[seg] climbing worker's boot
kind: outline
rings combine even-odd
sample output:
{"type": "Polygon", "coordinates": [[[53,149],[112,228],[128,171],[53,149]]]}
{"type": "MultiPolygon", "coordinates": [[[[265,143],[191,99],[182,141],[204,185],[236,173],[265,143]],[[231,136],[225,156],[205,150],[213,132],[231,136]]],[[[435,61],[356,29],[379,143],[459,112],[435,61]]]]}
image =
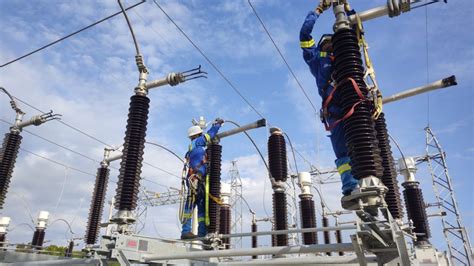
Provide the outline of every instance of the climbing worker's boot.
{"type": "Polygon", "coordinates": [[[197,238],[197,236],[190,232],[188,232],[181,235],[181,240],[188,240],[192,239],[197,238]]]}

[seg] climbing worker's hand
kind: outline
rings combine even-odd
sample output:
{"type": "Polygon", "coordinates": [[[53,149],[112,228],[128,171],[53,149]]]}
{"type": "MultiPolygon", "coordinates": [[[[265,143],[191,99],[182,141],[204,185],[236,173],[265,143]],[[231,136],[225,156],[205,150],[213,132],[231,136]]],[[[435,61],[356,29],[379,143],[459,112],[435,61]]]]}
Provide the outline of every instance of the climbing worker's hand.
{"type": "Polygon", "coordinates": [[[316,13],[320,14],[324,12],[323,11],[327,10],[331,5],[331,0],[320,0],[320,2],[317,8],[316,9],[316,13]]]}
{"type": "Polygon", "coordinates": [[[216,118],[214,123],[217,124],[218,124],[222,125],[224,122],[224,120],[220,118],[216,118]]]}

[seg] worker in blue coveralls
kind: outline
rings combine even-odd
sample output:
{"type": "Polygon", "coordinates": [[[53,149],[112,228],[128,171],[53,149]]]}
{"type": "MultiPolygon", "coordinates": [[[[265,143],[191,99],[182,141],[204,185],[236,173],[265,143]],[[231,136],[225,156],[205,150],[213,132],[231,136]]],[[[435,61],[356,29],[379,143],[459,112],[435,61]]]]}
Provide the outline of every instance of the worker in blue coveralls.
{"type": "Polygon", "coordinates": [[[201,127],[197,125],[193,126],[188,129],[188,136],[191,140],[188,151],[185,156],[188,167],[188,171],[186,177],[186,185],[188,188],[188,193],[184,209],[181,239],[192,239],[197,237],[204,237],[207,233],[207,229],[205,221],[205,178],[207,174],[207,168],[206,147],[216,135],[224,121],[224,120],[217,118],[210,129],[204,135],[201,127]],[[192,217],[193,211],[197,204],[198,211],[198,236],[194,235],[191,231],[192,217]]]}
{"type": "Polygon", "coordinates": [[[312,74],[315,78],[319,93],[322,98],[323,106],[321,113],[321,120],[326,125],[326,129],[331,132],[330,137],[331,141],[336,157],[335,162],[342,181],[342,192],[345,196],[350,195],[353,190],[358,184],[357,180],[353,176],[351,172],[350,159],[344,135],[343,121],[336,123],[335,122],[343,117],[342,108],[336,94],[334,94],[335,98],[331,100],[326,107],[324,103],[334,89],[334,82],[332,76],[334,70],[333,65],[334,60],[333,49],[331,40],[332,34],[323,34],[317,46],[311,34],[315,23],[324,10],[330,7],[330,4],[324,4],[328,1],[321,1],[321,4],[313,11],[309,12],[305,19],[300,32],[300,42],[303,53],[303,58],[308,65],[312,74]]]}

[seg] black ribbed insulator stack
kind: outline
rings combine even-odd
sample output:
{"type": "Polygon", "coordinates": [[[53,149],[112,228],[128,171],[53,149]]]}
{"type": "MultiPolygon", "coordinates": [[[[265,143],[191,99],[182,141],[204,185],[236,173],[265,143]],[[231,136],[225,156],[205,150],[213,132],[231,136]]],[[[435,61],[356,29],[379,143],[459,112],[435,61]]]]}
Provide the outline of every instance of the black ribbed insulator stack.
{"type": "MultiPolygon", "coordinates": [[[[258,236],[254,235],[251,240],[252,244],[252,248],[257,248],[258,243],[257,238],[257,237],[258,236]]],[[[252,233],[256,233],[257,231],[257,223],[252,223],[251,226],[251,231],[252,233]]],[[[255,255],[251,257],[253,258],[251,259],[256,259],[259,257],[255,255]]]]}
{"type": "MultiPolygon", "coordinates": [[[[324,231],[323,233],[324,239],[324,243],[327,244],[331,244],[330,236],[330,232],[328,231],[324,231]]],[[[325,216],[323,216],[322,221],[322,226],[326,228],[327,227],[329,226],[329,221],[327,217],[325,216]]],[[[333,255],[330,252],[325,253],[329,256],[333,255]]]]}
{"type": "Polygon", "coordinates": [[[31,245],[36,249],[42,249],[43,241],[44,243],[45,230],[43,229],[39,229],[37,228],[34,233],[31,245]]]}
{"type": "MultiPolygon", "coordinates": [[[[344,121],[344,126],[345,136],[349,153],[351,160],[352,173],[356,179],[360,179],[370,176],[381,177],[383,173],[379,148],[374,123],[372,116],[372,105],[367,101],[363,101],[356,106],[352,115],[344,121]]],[[[351,29],[341,29],[336,32],[332,39],[335,57],[335,77],[338,87],[333,101],[342,106],[343,112],[346,115],[360,99],[354,87],[348,78],[352,78],[357,84],[364,98],[368,96],[368,90],[364,80],[364,71],[356,33],[351,29]]]]}
{"type": "Polygon", "coordinates": [[[274,181],[279,181],[286,182],[287,178],[287,162],[286,145],[284,137],[281,133],[274,133],[269,137],[268,146],[268,155],[269,165],[271,176],[276,180],[274,181]]]}
{"type": "Polygon", "coordinates": [[[388,190],[385,195],[385,201],[390,212],[393,218],[397,219],[401,219],[403,216],[403,211],[401,201],[400,190],[397,179],[397,174],[389,140],[386,122],[384,117],[384,113],[381,113],[375,121],[375,127],[377,134],[377,138],[379,143],[380,153],[382,160],[383,171],[383,175],[381,178],[382,183],[388,188],[388,190]]]}
{"type": "Polygon", "coordinates": [[[110,169],[105,167],[101,167],[97,169],[97,174],[92,198],[89,213],[88,221],[86,229],[85,240],[86,244],[91,245],[95,244],[97,240],[100,229],[100,224],[104,207],[105,196],[106,194],[109,175],[110,169]]]}
{"type": "MultiPolygon", "coordinates": [[[[316,219],[314,202],[311,197],[301,197],[300,195],[301,199],[300,203],[301,223],[301,227],[304,228],[315,228],[316,226],[316,219]]],[[[318,240],[317,239],[317,233],[315,232],[306,232],[308,233],[303,233],[302,238],[305,245],[317,244],[318,240]]]]}
{"type": "Polygon", "coordinates": [[[430,229],[423,196],[422,191],[419,187],[419,183],[415,181],[416,182],[406,182],[402,184],[405,188],[404,193],[404,198],[406,206],[408,219],[413,222],[414,230],[413,230],[417,237],[416,245],[428,243],[431,236],[430,229]]]}
{"type": "Polygon", "coordinates": [[[74,246],[74,241],[71,240],[69,243],[68,247],[65,251],[65,257],[72,257],[72,254],[74,246]]]}
{"type": "Polygon", "coordinates": [[[0,233],[0,247],[4,247],[6,243],[5,244],[6,240],[6,234],[4,233],[0,233]]]}
{"type": "Polygon", "coordinates": [[[124,141],[123,155],[120,168],[120,172],[116,192],[116,200],[115,207],[119,210],[133,211],[136,207],[138,197],[140,176],[141,172],[147,126],[147,122],[149,109],[149,98],[141,95],[133,95],[131,99],[124,141]]]}
{"type": "Polygon", "coordinates": [[[22,138],[19,134],[19,132],[6,133],[5,136],[1,151],[0,152],[0,209],[3,209],[3,204],[4,204],[11,179],[22,138]]]}
{"type": "MultiPolygon", "coordinates": [[[[341,230],[336,230],[335,233],[336,242],[339,244],[343,243],[342,242],[342,235],[341,230]]],[[[343,256],[344,254],[344,252],[343,251],[339,251],[339,256],[343,256]]]]}
{"type": "MultiPolygon", "coordinates": [[[[287,215],[287,201],[285,192],[275,191],[273,194],[273,203],[274,225],[274,230],[288,230],[287,215]]],[[[288,246],[288,234],[278,234],[275,238],[274,246],[288,246]]]]}
{"type": "MultiPolygon", "coordinates": [[[[284,137],[282,133],[279,129],[275,128],[271,130],[271,135],[268,141],[268,158],[271,177],[273,177],[276,182],[286,182],[287,178],[287,166],[286,145],[284,137]]],[[[287,202],[286,195],[283,188],[278,189],[274,188],[273,199],[273,210],[274,230],[288,230],[287,215],[287,202]]],[[[288,245],[288,234],[281,234],[274,237],[272,242],[273,246],[284,246],[288,245]]]]}
{"type": "MultiPolygon", "coordinates": [[[[219,230],[219,234],[230,234],[231,232],[231,221],[232,223],[231,216],[231,210],[229,205],[224,205],[220,206],[220,217],[219,230]]],[[[225,245],[225,249],[229,249],[230,247],[230,239],[228,238],[223,238],[221,242],[225,245]]]]}
{"type": "MultiPolygon", "coordinates": [[[[208,171],[209,177],[209,193],[214,197],[218,199],[220,198],[221,184],[221,167],[222,147],[221,145],[214,143],[208,145],[207,152],[208,159],[209,165],[208,171]]],[[[219,205],[211,198],[209,198],[209,215],[210,223],[208,226],[208,233],[216,233],[219,228],[219,205]]]]}

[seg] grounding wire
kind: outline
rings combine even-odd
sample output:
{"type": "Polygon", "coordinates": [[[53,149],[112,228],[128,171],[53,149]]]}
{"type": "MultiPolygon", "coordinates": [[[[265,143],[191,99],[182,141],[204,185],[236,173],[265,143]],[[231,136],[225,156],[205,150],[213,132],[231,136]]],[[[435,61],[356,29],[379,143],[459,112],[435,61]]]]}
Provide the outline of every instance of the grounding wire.
{"type": "MultiPolygon", "coordinates": [[[[107,17],[93,23],[81,29],[67,35],[48,44],[41,47],[21,56],[6,63],[2,65],[0,65],[0,68],[8,65],[27,57],[36,53],[51,46],[60,42],[81,32],[99,24],[123,12],[119,11],[107,17]]],[[[143,3],[145,3],[145,1],[144,0],[131,6],[125,9],[126,10],[131,9],[143,3]]]]}
{"type": "Polygon", "coordinates": [[[179,156],[174,152],[171,150],[162,145],[156,143],[150,142],[148,142],[148,141],[144,143],[148,144],[153,145],[161,148],[167,151],[172,154],[183,163],[185,163],[185,161],[179,156]]]}
{"type": "Polygon", "coordinates": [[[388,135],[392,141],[393,141],[401,155],[404,162],[405,168],[408,170],[409,169],[405,158],[404,154],[401,149],[397,141],[389,134],[388,135]]]}
{"type": "MultiPolygon", "coordinates": [[[[242,132],[245,134],[252,143],[260,156],[267,169],[268,174],[271,179],[273,179],[268,165],[263,155],[258,147],[254,141],[246,131],[242,132]]],[[[269,217],[268,211],[266,209],[265,200],[266,184],[267,180],[265,177],[264,182],[264,187],[262,195],[263,199],[263,207],[265,214],[269,217]]],[[[225,120],[225,122],[228,122],[238,127],[240,127],[241,126],[237,123],[233,121],[229,120],[225,120]]]]}
{"type": "Polygon", "coordinates": [[[64,191],[68,175],[68,169],[66,166],[65,171],[63,182],[60,193],[58,199],[57,203],[56,204],[55,211],[57,210],[59,206],[62,199],[62,198],[64,191]]]}
{"type": "Polygon", "coordinates": [[[126,20],[127,24],[132,36],[136,51],[136,54],[137,56],[140,55],[140,51],[139,46],[137,41],[132,27],[127,14],[120,0],[117,0],[117,1],[126,20]]]}
{"type": "Polygon", "coordinates": [[[17,227],[25,225],[29,227],[32,231],[36,231],[35,230],[29,223],[20,223],[15,225],[10,229],[7,231],[11,232],[17,228],[17,227]]]}
{"type": "MultiPolygon", "coordinates": [[[[77,155],[81,156],[94,162],[99,163],[101,163],[100,162],[86,155],[71,149],[67,147],[50,140],[32,132],[25,129],[21,130],[25,132],[26,132],[47,142],[62,148],[77,155]]],[[[13,123],[11,123],[1,118],[0,117],[0,121],[10,125],[13,125],[13,123]]]]}
{"type": "Polygon", "coordinates": [[[17,196],[21,201],[24,205],[26,209],[28,215],[32,223],[34,224],[34,222],[35,222],[30,209],[28,203],[25,198],[14,190],[12,190],[9,192],[14,194],[13,195],[17,196]]]}
{"type": "MultiPolygon", "coordinates": [[[[263,155],[253,139],[246,131],[242,132],[246,135],[253,145],[257,151],[265,166],[269,174],[270,175],[271,175],[269,167],[263,155]]],[[[238,127],[240,127],[241,126],[237,123],[230,120],[225,120],[225,122],[228,122],[238,127]]]]}
{"type": "MultiPolygon", "coordinates": [[[[100,162],[94,159],[89,156],[85,155],[71,149],[47,139],[29,131],[25,130],[23,131],[25,131],[30,134],[31,134],[48,142],[62,148],[74,153],[90,160],[96,163],[100,163],[100,162]]],[[[106,143],[91,135],[87,133],[62,121],[58,120],[55,120],[66,126],[98,142],[107,146],[107,147],[114,148],[114,146],[106,143]]],[[[156,166],[150,164],[146,162],[143,163],[146,164],[155,169],[174,176],[178,176],[174,174],[173,174],[168,171],[156,166]]],[[[43,111],[32,105],[16,97],[14,97],[14,98],[28,106],[33,109],[38,111],[39,112],[44,113],[43,111]]],[[[3,120],[5,119],[0,119],[0,121],[11,124],[10,122],[3,120]]],[[[109,167],[117,170],[119,169],[114,167],[113,167],[109,167]]]]}
{"type": "Polygon", "coordinates": [[[297,174],[299,173],[297,163],[295,154],[295,150],[294,149],[291,141],[287,133],[285,131],[284,134],[286,137],[290,145],[291,149],[294,162],[296,173],[297,174]]]}
{"type": "Polygon", "coordinates": [[[270,33],[262,20],[255,9],[250,0],[248,0],[248,3],[253,11],[253,12],[257,18],[276,49],[278,53],[282,59],[301,90],[315,112],[317,114],[318,112],[316,108],[303,87],[296,75],[292,69],[281,51],[272,37],[270,33]]]}
{"type": "MultiPolygon", "coordinates": [[[[82,130],[78,129],[78,128],[67,123],[61,120],[54,120],[72,129],[77,132],[82,134],[102,144],[110,148],[113,148],[113,146],[87,133],[82,130]]],[[[17,100],[22,103],[39,112],[44,113],[46,113],[45,112],[36,107],[21,99],[17,97],[13,97],[17,100]]]]}

